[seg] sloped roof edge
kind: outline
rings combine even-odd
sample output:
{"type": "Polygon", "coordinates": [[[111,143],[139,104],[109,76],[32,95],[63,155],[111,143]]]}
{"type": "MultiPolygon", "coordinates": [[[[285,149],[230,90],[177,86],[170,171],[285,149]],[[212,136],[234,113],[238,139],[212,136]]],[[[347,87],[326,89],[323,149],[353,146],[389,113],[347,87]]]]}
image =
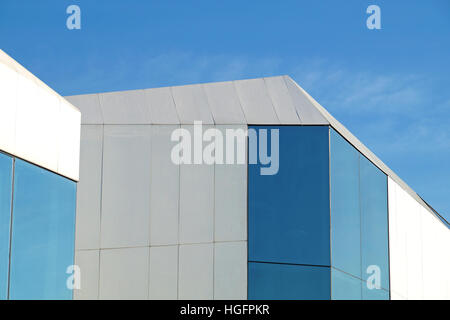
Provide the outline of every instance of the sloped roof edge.
{"type": "Polygon", "coordinates": [[[285,76],[287,81],[291,81],[296,84],[297,88],[308,98],[319,111],[329,122],[331,127],[335,130],[376,166],[394,181],[411,196],[424,207],[441,222],[449,226],[449,223],[426,202],[405,182],[381,160],[343,125],[337,120],[322,106],[294,81],[289,76],[285,76]]]}

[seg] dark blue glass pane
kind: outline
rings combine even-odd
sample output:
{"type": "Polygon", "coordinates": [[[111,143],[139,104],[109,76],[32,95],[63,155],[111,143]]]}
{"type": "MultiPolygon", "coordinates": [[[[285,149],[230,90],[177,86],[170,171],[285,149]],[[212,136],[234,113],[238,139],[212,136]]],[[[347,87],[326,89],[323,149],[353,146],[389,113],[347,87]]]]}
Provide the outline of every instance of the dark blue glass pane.
{"type": "Polygon", "coordinates": [[[330,300],[330,267],[316,267],[267,263],[249,263],[248,270],[249,279],[248,280],[248,298],[255,300],[261,299],[280,300],[330,300]]]}
{"type": "Polygon", "coordinates": [[[331,198],[332,258],[331,260],[332,266],[351,274],[361,279],[360,214],[359,189],[359,152],[336,132],[331,129],[330,136],[330,168],[331,198]]]}
{"type": "Polygon", "coordinates": [[[360,156],[360,177],[361,220],[362,224],[361,229],[362,259],[362,279],[366,280],[373,272],[367,272],[367,267],[372,266],[379,267],[381,280],[381,287],[385,289],[389,290],[388,244],[387,185],[387,176],[364,157],[360,156]]]}
{"type": "Polygon", "coordinates": [[[74,182],[23,161],[16,160],[15,169],[13,215],[13,228],[11,256],[10,289],[10,299],[72,299],[72,291],[67,288],[66,281],[69,275],[66,273],[67,267],[73,264],[74,252],[74,234],[75,218],[76,186],[74,182]]]}
{"type": "Polygon", "coordinates": [[[361,281],[360,279],[332,268],[332,287],[331,291],[333,300],[362,300],[362,295],[361,281]]]}
{"type": "Polygon", "coordinates": [[[329,130],[327,126],[289,126],[273,127],[253,126],[254,129],[279,129],[279,172],[275,175],[260,175],[260,165],[249,165],[248,174],[249,240],[249,260],[254,261],[276,262],[321,265],[330,266],[330,219],[329,184],[329,130]]]}
{"type": "Polygon", "coordinates": [[[9,254],[10,232],[11,202],[12,196],[12,176],[13,162],[12,158],[4,154],[0,153],[0,300],[3,300],[7,298],[8,282],[9,254]]]}

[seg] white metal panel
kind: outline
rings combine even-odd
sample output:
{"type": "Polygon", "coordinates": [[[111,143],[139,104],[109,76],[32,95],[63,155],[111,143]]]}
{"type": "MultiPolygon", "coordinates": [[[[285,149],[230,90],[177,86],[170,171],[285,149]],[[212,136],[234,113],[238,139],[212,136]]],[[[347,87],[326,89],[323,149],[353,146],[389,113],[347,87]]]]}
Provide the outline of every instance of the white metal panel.
{"type": "Polygon", "coordinates": [[[105,125],[104,132],[103,171],[101,237],[101,248],[108,248],[139,246],[148,245],[149,241],[150,184],[151,152],[150,142],[151,138],[150,126],[144,125],[105,125]]]}
{"type": "Polygon", "coordinates": [[[178,279],[178,246],[166,246],[150,247],[149,294],[149,299],[161,299],[172,300],[177,299],[178,279]]]}
{"type": "MultiPolygon", "coordinates": [[[[215,171],[214,187],[215,197],[215,233],[214,231],[215,241],[228,241],[247,240],[247,161],[243,164],[225,164],[225,159],[223,164],[215,164],[215,171]]],[[[247,126],[239,126],[216,126],[223,134],[225,147],[226,133],[226,129],[233,130],[237,129],[246,130],[247,126]]],[[[246,159],[246,152],[247,148],[245,146],[244,154],[246,159]]],[[[235,147],[235,162],[236,160],[236,149],[235,147]]],[[[224,151],[224,159],[226,153],[224,151]]]]}
{"type": "Polygon", "coordinates": [[[201,121],[205,124],[214,124],[214,122],[206,96],[204,91],[202,85],[189,85],[185,86],[173,87],[171,89],[178,115],[182,124],[192,124],[196,121],[201,121]]]}
{"type": "Polygon", "coordinates": [[[398,184],[389,178],[389,218],[391,288],[391,292],[397,297],[408,299],[445,299],[447,295],[448,266],[446,262],[449,245],[445,240],[449,233],[448,228],[398,184]]]}
{"type": "Polygon", "coordinates": [[[59,130],[58,134],[59,138],[58,157],[58,173],[65,176],[78,181],[79,177],[80,140],[81,120],[81,115],[79,111],[70,104],[62,97],[60,99],[60,107],[59,130]]]}
{"type": "Polygon", "coordinates": [[[74,180],[78,180],[80,117],[80,112],[15,61],[0,50],[0,101],[1,105],[0,118],[0,149],[35,164],[74,180]]]}
{"type": "Polygon", "coordinates": [[[73,294],[73,298],[76,300],[93,300],[98,299],[99,277],[99,250],[83,250],[75,252],[75,263],[80,269],[80,289],[74,289],[73,294]]]}
{"type": "Polygon", "coordinates": [[[236,300],[247,299],[247,242],[243,241],[244,242],[231,242],[215,243],[214,262],[214,299],[223,299],[236,300]]]}
{"type": "Polygon", "coordinates": [[[402,272],[401,268],[400,251],[401,251],[399,235],[397,231],[397,222],[398,218],[397,209],[397,187],[393,180],[388,177],[388,194],[389,216],[389,254],[390,280],[390,284],[391,298],[392,298],[393,293],[398,294],[397,292],[401,286],[398,280],[398,275],[402,272]]]}
{"type": "Polygon", "coordinates": [[[391,300],[406,300],[406,298],[400,295],[393,291],[391,291],[391,300]]]}
{"type": "MultiPolygon", "coordinates": [[[[40,125],[39,134],[41,143],[38,145],[40,149],[36,154],[37,158],[36,163],[37,163],[54,172],[59,171],[59,162],[58,155],[62,152],[64,152],[58,144],[59,131],[60,129],[59,124],[65,114],[61,114],[61,108],[64,108],[60,104],[60,98],[48,89],[44,87],[38,87],[37,92],[37,100],[34,107],[39,108],[40,118],[33,119],[40,125]]],[[[70,133],[70,127],[64,128],[64,133],[70,133]]],[[[72,142],[76,144],[76,141],[66,141],[70,148],[72,142]]],[[[78,174],[78,166],[76,170],[72,170],[73,174],[78,174]]],[[[74,110],[74,117],[76,117],[77,112],[74,110]]],[[[80,124],[78,122],[78,133],[80,124]]],[[[79,142],[79,135],[78,137],[78,144],[79,142]]],[[[71,174],[65,174],[69,176],[71,174]]]]}
{"type": "Polygon", "coordinates": [[[104,124],[150,124],[150,110],[143,90],[131,90],[129,91],[113,92],[100,94],[100,104],[103,116],[104,124]]]}
{"type": "Polygon", "coordinates": [[[408,290],[407,295],[408,299],[418,300],[423,299],[423,291],[422,248],[422,233],[420,211],[420,206],[411,196],[404,194],[409,198],[408,215],[408,219],[404,223],[407,229],[407,246],[406,250],[407,260],[407,272],[408,290]]]}
{"type": "Polygon", "coordinates": [[[150,109],[151,119],[151,124],[179,124],[180,122],[175,106],[170,87],[163,87],[165,88],[146,89],[144,92],[150,109]]]}
{"type": "Polygon", "coordinates": [[[441,276],[439,271],[440,267],[438,263],[440,254],[441,254],[438,241],[437,230],[435,218],[430,215],[423,215],[422,219],[423,225],[423,237],[424,259],[423,263],[424,273],[424,299],[439,299],[440,284],[442,281],[441,276]]]}
{"type": "Polygon", "coordinates": [[[212,242],[207,244],[180,245],[179,252],[179,290],[178,299],[213,299],[213,283],[214,279],[213,270],[214,251],[212,242]]]}
{"type": "Polygon", "coordinates": [[[407,270],[406,241],[406,228],[404,222],[404,218],[405,199],[402,195],[402,191],[394,181],[390,178],[388,178],[389,200],[389,219],[390,223],[389,228],[390,252],[390,284],[391,291],[403,297],[407,297],[407,270]]]}
{"type": "Polygon", "coordinates": [[[450,250],[448,242],[445,242],[446,235],[448,235],[448,228],[441,223],[437,218],[431,215],[425,216],[424,214],[424,224],[423,222],[424,232],[423,236],[424,238],[424,277],[425,299],[446,299],[447,295],[448,270],[448,266],[446,263],[446,256],[450,250]]]}
{"type": "Polygon", "coordinates": [[[244,114],[248,124],[280,124],[280,123],[273,106],[263,79],[252,79],[250,80],[246,80],[234,81],[235,86],[237,91],[244,114]]]}
{"type": "Polygon", "coordinates": [[[172,132],[180,126],[177,125],[152,125],[151,130],[151,178],[150,201],[150,245],[165,245],[178,243],[179,190],[180,182],[180,167],[171,161],[171,152],[172,148],[175,143],[170,140],[172,132]]]}
{"type": "Polygon", "coordinates": [[[80,110],[82,115],[81,120],[81,124],[103,124],[103,118],[102,113],[100,107],[100,101],[99,94],[85,94],[87,95],[82,95],[68,96],[64,98],[71,103],[80,110]]]}
{"type": "Polygon", "coordinates": [[[281,124],[299,124],[301,123],[295,108],[293,104],[292,99],[288,91],[284,78],[280,76],[276,77],[264,78],[264,80],[271,98],[277,115],[279,119],[281,124]]]}
{"type": "Polygon", "coordinates": [[[102,169],[103,145],[103,125],[83,125],[81,131],[80,171],[80,180],[77,187],[76,241],[75,245],[76,249],[100,249],[100,221],[101,199],[102,169]]]}
{"type": "MultiPolygon", "coordinates": [[[[200,164],[180,164],[180,228],[179,243],[186,243],[213,242],[214,216],[214,165],[200,164]]],[[[182,126],[182,128],[187,129],[191,134],[193,141],[193,126],[182,126]]],[[[206,130],[212,126],[203,126],[203,130],[206,130]]]]}
{"type": "Polygon", "coordinates": [[[142,247],[140,248],[129,248],[101,250],[100,255],[100,284],[99,295],[100,299],[138,299],[140,300],[148,298],[148,284],[149,262],[149,247],[142,247]]]}
{"type": "Polygon", "coordinates": [[[15,141],[16,119],[17,103],[18,81],[18,75],[15,70],[6,65],[7,64],[0,63],[0,134],[0,150],[15,154],[15,141]]]}
{"type": "Polygon", "coordinates": [[[60,112],[59,97],[52,95],[48,89],[40,88],[34,80],[19,74],[19,91],[16,118],[16,124],[15,155],[56,172],[58,168],[58,147],[57,140],[63,132],[58,132],[58,127],[60,112]]]}
{"type": "Polygon", "coordinates": [[[246,122],[244,114],[235,88],[233,82],[219,82],[215,83],[203,84],[209,104],[212,113],[216,124],[245,124],[246,122]]]}

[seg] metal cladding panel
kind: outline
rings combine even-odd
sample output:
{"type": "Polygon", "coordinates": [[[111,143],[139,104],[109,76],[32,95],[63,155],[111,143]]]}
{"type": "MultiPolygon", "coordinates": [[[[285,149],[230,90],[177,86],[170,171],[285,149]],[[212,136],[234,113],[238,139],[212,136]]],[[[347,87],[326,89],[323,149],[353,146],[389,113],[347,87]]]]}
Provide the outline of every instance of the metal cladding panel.
{"type": "Polygon", "coordinates": [[[100,94],[100,105],[103,117],[104,124],[150,124],[150,111],[145,94],[143,90],[129,90],[131,91],[114,92],[104,93],[100,94]]]}
{"type": "Polygon", "coordinates": [[[295,107],[300,118],[301,124],[314,125],[326,125],[330,123],[311,102],[300,87],[289,77],[284,77],[286,85],[293,101],[295,107]]]}
{"type": "Polygon", "coordinates": [[[152,124],[179,124],[180,122],[175,106],[172,94],[171,89],[167,87],[163,88],[147,89],[144,91],[149,107],[150,107],[151,121],[152,124]]]}
{"type": "Polygon", "coordinates": [[[80,125],[81,117],[79,110],[65,100],[15,61],[0,50],[0,150],[6,152],[61,175],[77,181],[79,172],[78,164],[79,156],[80,125]]]}
{"type": "Polygon", "coordinates": [[[196,121],[201,121],[205,124],[214,124],[214,120],[208,104],[207,98],[202,85],[189,85],[185,86],[173,87],[171,89],[177,111],[181,124],[192,124],[196,121]]]}
{"type": "Polygon", "coordinates": [[[79,180],[79,166],[80,148],[81,114],[77,109],[73,107],[64,99],[60,97],[60,115],[58,123],[58,168],[57,172],[64,176],[71,178],[77,181],[79,180]]]}
{"type": "MultiPolygon", "coordinates": [[[[172,148],[178,143],[170,138],[175,129],[185,128],[193,134],[193,126],[177,125],[96,125],[82,125],[81,183],[78,190],[78,209],[76,258],[82,268],[83,280],[82,289],[74,295],[74,299],[129,299],[133,298],[142,299],[184,298],[189,299],[217,298],[245,299],[247,294],[246,213],[247,168],[246,155],[244,164],[218,164],[178,165],[171,162],[172,148]],[[148,274],[148,285],[137,284],[137,276],[148,274]],[[99,248],[100,257],[94,260],[99,248]],[[116,266],[105,266],[112,263],[116,266]]],[[[215,128],[225,136],[227,129],[247,129],[245,125],[228,125],[212,126],[203,126],[203,133],[208,129],[215,128]]]]}
{"type": "Polygon", "coordinates": [[[15,134],[17,103],[17,97],[18,75],[13,69],[2,63],[0,63],[0,99],[1,103],[0,114],[0,150],[7,150],[14,155],[15,152],[15,134]]]}
{"type": "Polygon", "coordinates": [[[115,125],[111,126],[105,125],[104,134],[103,168],[102,191],[101,234],[101,248],[109,248],[143,246],[147,246],[149,242],[149,229],[150,203],[149,199],[151,178],[151,170],[150,166],[151,160],[151,133],[149,125],[115,125]]]}
{"type": "Polygon", "coordinates": [[[248,124],[281,124],[277,116],[263,79],[252,79],[250,80],[246,80],[234,81],[235,86],[248,124]]]}
{"type": "Polygon", "coordinates": [[[179,221],[179,209],[180,167],[171,161],[171,149],[175,143],[171,143],[171,133],[181,126],[176,125],[155,125],[151,127],[151,159],[150,163],[151,171],[150,202],[150,245],[172,245],[178,243],[179,221]]]}
{"type": "Polygon", "coordinates": [[[265,83],[269,94],[271,98],[277,115],[279,119],[281,124],[300,124],[301,122],[299,118],[291,97],[288,91],[285,80],[282,76],[265,78],[264,79],[265,83]]]}
{"type": "Polygon", "coordinates": [[[100,266],[99,299],[122,300],[130,299],[137,300],[143,300],[148,298],[149,286],[149,247],[140,247],[136,248],[107,249],[100,251],[100,266]]]}
{"type": "Polygon", "coordinates": [[[103,125],[86,125],[82,126],[81,135],[80,172],[80,181],[78,184],[77,198],[76,231],[76,236],[75,249],[100,249],[100,243],[101,192],[102,176],[103,142],[103,125]]]}
{"type": "Polygon", "coordinates": [[[246,120],[235,88],[233,82],[220,82],[205,84],[203,86],[216,124],[246,124],[246,120]]]}
{"type": "Polygon", "coordinates": [[[155,300],[168,299],[172,300],[177,299],[178,291],[178,246],[162,246],[150,247],[149,278],[149,299],[155,300]]]}
{"type": "Polygon", "coordinates": [[[60,101],[59,97],[53,94],[48,90],[38,87],[38,83],[27,77],[19,74],[17,107],[16,116],[16,128],[15,153],[23,158],[56,172],[58,167],[58,137],[57,133],[61,111],[60,101]]]}
{"type": "Polygon", "coordinates": [[[214,299],[225,299],[242,300],[247,298],[247,244],[245,240],[240,242],[231,242],[215,243],[214,252],[214,299]]]}
{"type": "Polygon", "coordinates": [[[100,101],[99,94],[85,94],[87,95],[82,95],[68,96],[64,98],[78,108],[81,112],[81,124],[104,124],[103,117],[100,106],[100,101]]]}
{"type": "Polygon", "coordinates": [[[388,181],[389,195],[389,228],[391,289],[393,298],[398,299],[448,299],[448,285],[450,278],[448,271],[448,264],[450,253],[449,230],[438,218],[433,215],[405,191],[395,182],[390,177],[388,181]]]}
{"type": "MultiPolygon", "coordinates": [[[[214,165],[198,164],[180,164],[180,195],[179,206],[180,204],[179,215],[180,222],[179,229],[179,239],[180,243],[197,243],[212,242],[214,238],[214,165]]],[[[182,129],[188,130],[193,137],[194,131],[194,126],[182,126],[182,129]]],[[[212,128],[212,126],[204,126],[204,129],[212,128]]]]}
{"type": "MultiPolygon", "coordinates": [[[[246,138],[241,146],[246,149],[242,151],[244,163],[240,164],[236,163],[232,164],[216,164],[214,175],[214,237],[215,241],[226,241],[247,240],[247,157],[246,138]]],[[[226,137],[227,130],[237,133],[239,129],[243,132],[247,130],[247,126],[239,126],[221,125],[215,127],[226,137]]],[[[233,160],[237,161],[237,154],[233,160]]]]}
{"type": "Polygon", "coordinates": [[[207,299],[213,299],[214,289],[214,244],[210,243],[197,244],[181,245],[179,249],[179,285],[178,298],[183,300],[190,299],[198,300],[207,299]]]}
{"type": "Polygon", "coordinates": [[[74,290],[73,296],[74,300],[93,300],[98,299],[99,291],[98,293],[99,285],[99,268],[100,250],[82,250],[80,251],[76,251],[75,256],[75,265],[79,266],[82,273],[81,288],[77,290],[74,290]]]}

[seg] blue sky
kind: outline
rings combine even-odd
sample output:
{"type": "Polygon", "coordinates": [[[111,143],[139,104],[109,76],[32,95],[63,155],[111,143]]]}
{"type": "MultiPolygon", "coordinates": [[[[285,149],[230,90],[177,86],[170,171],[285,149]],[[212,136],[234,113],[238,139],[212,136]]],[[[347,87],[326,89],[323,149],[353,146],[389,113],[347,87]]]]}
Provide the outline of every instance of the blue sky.
{"type": "Polygon", "coordinates": [[[71,0],[0,0],[0,47],[62,95],[145,88],[288,74],[345,125],[443,216],[450,220],[450,14],[450,0],[412,1],[317,0],[313,1],[215,1],[71,0]],[[66,25],[66,7],[75,3],[81,7],[82,30],[67,30],[66,25]],[[366,26],[366,9],[371,3],[381,7],[381,30],[368,30],[366,26]]]}

